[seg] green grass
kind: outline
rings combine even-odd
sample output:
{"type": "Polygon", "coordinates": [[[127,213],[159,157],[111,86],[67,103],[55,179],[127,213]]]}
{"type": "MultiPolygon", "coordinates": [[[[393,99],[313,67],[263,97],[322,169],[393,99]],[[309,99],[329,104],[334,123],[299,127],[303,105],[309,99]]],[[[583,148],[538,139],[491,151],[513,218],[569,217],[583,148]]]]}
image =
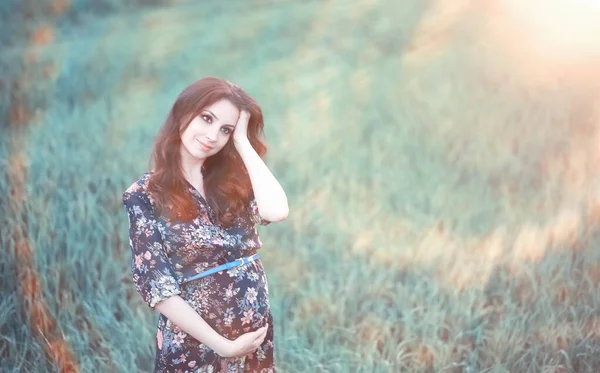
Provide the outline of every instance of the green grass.
{"type": "MultiPolygon", "coordinates": [[[[16,280],[19,263],[13,232],[24,228],[47,307],[81,371],[149,371],[153,367],[155,316],[143,303],[130,280],[127,222],[119,195],[145,171],[152,141],[174,98],[185,85],[203,76],[220,75],[246,88],[263,107],[269,150],[266,161],[288,193],[291,214],[285,222],[261,228],[262,256],[267,271],[274,317],[277,370],[285,372],[593,372],[600,363],[600,313],[597,191],[598,150],[597,73],[584,65],[543,78],[512,60],[483,25],[490,9],[457,5],[448,11],[442,2],[399,2],[384,0],[347,2],[240,1],[191,3],[92,1],[71,1],[62,13],[53,15],[47,3],[7,1],[1,9],[2,36],[0,109],[6,118],[0,128],[0,245],[0,370],[10,372],[49,372],[56,369],[44,353],[44,343],[29,326],[16,280]],[[14,175],[25,175],[24,201],[15,207],[14,175]]],[[[545,61],[533,59],[533,65],[543,70],[545,61]]]]}

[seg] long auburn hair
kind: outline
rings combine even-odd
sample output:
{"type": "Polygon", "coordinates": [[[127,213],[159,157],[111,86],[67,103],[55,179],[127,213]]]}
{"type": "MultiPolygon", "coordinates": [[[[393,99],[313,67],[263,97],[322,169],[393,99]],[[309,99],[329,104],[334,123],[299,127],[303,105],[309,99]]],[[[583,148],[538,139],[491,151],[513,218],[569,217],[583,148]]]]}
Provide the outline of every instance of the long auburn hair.
{"type": "MultiPolygon", "coordinates": [[[[187,86],[178,96],[155,139],[149,165],[149,169],[154,163],[154,171],[151,175],[148,184],[148,191],[154,201],[157,212],[171,218],[177,218],[186,221],[196,218],[199,212],[191,194],[181,166],[181,135],[195,117],[199,115],[204,108],[222,99],[227,99],[239,109],[249,111],[248,140],[259,156],[264,157],[268,149],[261,139],[264,134],[264,126],[261,108],[251,96],[241,88],[226,80],[215,77],[205,77],[187,86]]],[[[221,150],[204,161],[204,187],[207,201],[220,224],[229,228],[240,214],[246,213],[251,196],[252,188],[248,173],[242,160],[233,143],[233,135],[221,150]]]]}

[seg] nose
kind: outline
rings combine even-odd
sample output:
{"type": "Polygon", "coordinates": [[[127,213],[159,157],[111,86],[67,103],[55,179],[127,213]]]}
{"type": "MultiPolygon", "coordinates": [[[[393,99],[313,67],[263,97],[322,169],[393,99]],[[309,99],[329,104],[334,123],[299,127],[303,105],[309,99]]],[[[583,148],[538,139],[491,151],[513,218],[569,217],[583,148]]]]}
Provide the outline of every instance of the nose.
{"type": "Polygon", "coordinates": [[[210,130],[206,132],[206,137],[207,141],[211,142],[215,142],[217,138],[219,129],[219,127],[215,126],[213,126],[210,130]]]}

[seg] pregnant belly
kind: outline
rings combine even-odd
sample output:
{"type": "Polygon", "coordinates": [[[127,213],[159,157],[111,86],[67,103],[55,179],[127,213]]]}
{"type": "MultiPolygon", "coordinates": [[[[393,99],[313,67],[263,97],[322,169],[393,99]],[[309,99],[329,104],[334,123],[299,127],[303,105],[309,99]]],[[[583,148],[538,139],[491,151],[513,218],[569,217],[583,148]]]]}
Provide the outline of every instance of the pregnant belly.
{"type": "Polygon", "coordinates": [[[253,262],[225,271],[213,274],[203,278],[184,284],[181,288],[182,292],[181,296],[199,313],[208,324],[220,334],[229,339],[235,339],[240,335],[257,329],[265,324],[271,311],[268,294],[268,283],[262,264],[259,259],[253,262]]]}

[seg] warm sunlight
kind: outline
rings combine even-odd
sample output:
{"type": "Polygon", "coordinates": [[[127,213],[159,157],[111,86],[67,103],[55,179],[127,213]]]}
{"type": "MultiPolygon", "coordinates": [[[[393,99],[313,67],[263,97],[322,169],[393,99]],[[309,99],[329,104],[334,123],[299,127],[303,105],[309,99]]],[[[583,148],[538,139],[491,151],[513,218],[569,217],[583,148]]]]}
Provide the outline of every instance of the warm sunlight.
{"type": "Polygon", "coordinates": [[[485,62],[489,74],[495,74],[499,77],[510,76],[521,85],[533,88],[553,88],[561,81],[567,81],[573,84],[581,84],[594,79],[597,69],[597,60],[600,55],[600,0],[582,0],[571,1],[563,0],[530,0],[526,1],[506,0],[489,8],[487,12],[481,14],[484,19],[481,23],[483,27],[482,33],[474,37],[479,40],[475,45],[483,46],[485,62]]]}
{"type": "Polygon", "coordinates": [[[576,61],[580,58],[587,58],[590,53],[595,54],[600,52],[600,1],[594,0],[579,0],[575,1],[561,0],[533,0],[527,1],[509,0],[505,3],[509,24],[521,31],[518,33],[521,47],[526,48],[538,53],[544,57],[550,57],[566,61],[576,61]]]}

